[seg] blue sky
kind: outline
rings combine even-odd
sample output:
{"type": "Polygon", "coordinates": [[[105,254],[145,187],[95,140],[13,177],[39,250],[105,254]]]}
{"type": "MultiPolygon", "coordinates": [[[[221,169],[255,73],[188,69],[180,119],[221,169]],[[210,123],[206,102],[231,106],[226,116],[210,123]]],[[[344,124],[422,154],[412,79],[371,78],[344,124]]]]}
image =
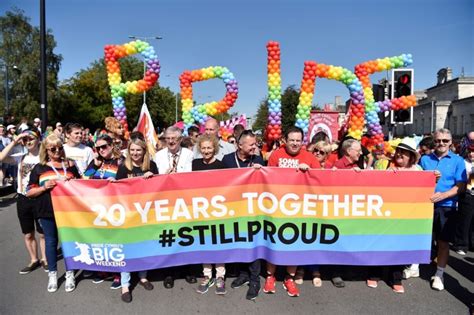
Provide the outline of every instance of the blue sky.
{"type": "MultiPolygon", "coordinates": [[[[282,86],[300,85],[304,61],[308,60],[345,67],[353,71],[355,65],[363,61],[409,53],[414,55],[415,89],[424,89],[436,84],[436,72],[443,67],[452,67],[454,77],[460,76],[462,66],[466,75],[474,76],[474,0],[400,0],[396,1],[370,0],[257,1],[139,0],[83,0],[46,0],[47,27],[51,29],[57,41],[56,52],[64,56],[59,79],[67,79],[102,56],[104,44],[126,44],[129,35],[146,36],[163,36],[162,40],[149,42],[154,46],[162,65],[160,83],[175,91],[179,90],[178,76],[184,71],[210,66],[227,66],[239,82],[239,98],[231,111],[254,115],[259,103],[266,95],[266,43],[270,40],[280,41],[282,60],[282,86]]],[[[336,94],[348,99],[348,92],[342,83],[320,79],[316,83],[314,103],[332,103],[336,94]]],[[[201,102],[220,99],[224,94],[224,86],[218,79],[194,84],[195,101],[201,102]]],[[[1,0],[0,15],[13,6],[23,9],[34,25],[39,25],[39,0],[1,0]]],[[[387,74],[373,76],[373,83],[387,74]]]]}

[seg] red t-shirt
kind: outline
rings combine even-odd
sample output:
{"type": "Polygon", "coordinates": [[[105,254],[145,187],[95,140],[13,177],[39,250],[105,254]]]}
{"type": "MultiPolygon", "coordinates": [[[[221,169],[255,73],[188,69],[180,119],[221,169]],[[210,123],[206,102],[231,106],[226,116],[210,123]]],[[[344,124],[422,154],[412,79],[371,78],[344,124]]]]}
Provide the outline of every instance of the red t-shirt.
{"type": "Polygon", "coordinates": [[[320,164],[314,155],[304,149],[302,149],[296,156],[289,155],[286,151],[284,147],[282,147],[272,153],[268,161],[268,166],[279,167],[294,168],[298,168],[299,164],[303,163],[308,165],[311,168],[321,168],[320,164]]]}

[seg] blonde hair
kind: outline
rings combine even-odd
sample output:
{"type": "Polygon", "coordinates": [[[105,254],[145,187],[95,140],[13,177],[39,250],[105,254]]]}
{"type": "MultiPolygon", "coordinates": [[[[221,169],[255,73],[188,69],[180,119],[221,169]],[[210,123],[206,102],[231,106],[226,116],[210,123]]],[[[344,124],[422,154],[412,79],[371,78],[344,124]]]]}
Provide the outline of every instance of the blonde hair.
{"type": "Polygon", "coordinates": [[[204,134],[200,136],[199,137],[197,141],[197,147],[198,151],[202,154],[201,149],[201,145],[202,143],[207,141],[212,143],[214,148],[214,155],[216,155],[219,151],[219,140],[216,136],[212,135],[204,134]]]}
{"type": "Polygon", "coordinates": [[[326,154],[327,155],[332,152],[332,145],[328,143],[325,141],[318,141],[318,142],[314,144],[313,151],[315,147],[316,148],[320,150],[323,150],[326,154]]]}
{"type": "Polygon", "coordinates": [[[121,125],[121,124],[116,118],[112,117],[106,117],[104,121],[105,127],[105,129],[109,132],[114,133],[112,134],[117,134],[117,130],[121,125]]]}
{"type": "Polygon", "coordinates": [[[150,156],[148,152],[147,145],[143,138],[141,137],[132,137],[129,142],[128,144],[127,151],[127,155],[124,163],[126,168],[130,171],[133,169],[133,164],[131,159],[130,148],[132,144],[138,145],[142,148],[144,152],[143,161],[141,166],[141,170],[145,172],[150,170],[150,156]]]}
{"type": "MultiPolygon", "coordinates": [[[[41,165],[46,165],[46,164],[49,160],[48,154],[47,151],[47,146],[63,147],[63,143],[61,139],[55,134],[53,133],[48,136],[42,141],[39,152],[40,162],[41,165]]],[[[65,160],[66,158],[64,149],[63,148],[62,153],[61,160],[65,160]]]]}

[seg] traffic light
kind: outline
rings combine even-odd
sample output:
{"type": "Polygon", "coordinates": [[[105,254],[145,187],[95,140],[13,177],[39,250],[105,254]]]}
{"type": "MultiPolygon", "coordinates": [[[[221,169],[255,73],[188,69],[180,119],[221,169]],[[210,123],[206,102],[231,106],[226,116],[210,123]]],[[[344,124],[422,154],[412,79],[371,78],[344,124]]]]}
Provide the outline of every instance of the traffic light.
{"type": "MultiPolygon", "coordinates": [[[[413,94],[414,86],[414,82],[413,69],[393,69],[392,72],[392,79],[391,98],[398,98],[404,96],[408,96],[413,94]]],[[[413,122],[413,109],[411,106],[409,109],[396,111],[392,111],[391,116],[391,123],[400,123],[409,124],[413,122]]]]}

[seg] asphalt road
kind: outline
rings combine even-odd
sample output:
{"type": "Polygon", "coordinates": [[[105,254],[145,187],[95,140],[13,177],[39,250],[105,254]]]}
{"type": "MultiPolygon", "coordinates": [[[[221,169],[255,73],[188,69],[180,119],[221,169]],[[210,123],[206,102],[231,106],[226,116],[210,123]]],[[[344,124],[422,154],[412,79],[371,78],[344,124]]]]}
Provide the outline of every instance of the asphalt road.
{"type": "MultiPolygon", "coordinates": [[[[234,290],[230,288],[231,278],[226,281],[228,294],[224,296],[215,296],[213,287],[205,296],[195,293],[196,285],[191,285],[182,280],[177,280],[173,289],[169,290],[163,287],[160,272],[156,271],[150,272],[149,278],[156,288],[152,291],[146,291],[140,286],[133,288],[133,302],[127,305],[120,300],[120,290],[109,290],[110,282],[95,285],[90,279],[83,279],[79,273],[76,291],[65,293],[63,279],[56,293],[47,293],[47,274],[39,269],[27,275],[21,275],[17,272],[27,264],[29,259],[24,244],[16,213],[15,199],[4,198],[0,203],[0,271],[0,314],[58,314],[62,313],[79,314],[217,314],[306,314],[314,313],[323,314],[468,314],[468,305],[474,301],[474,253],[470,252],[467,256],[462,257],[452,251],[445,277],[445,291],[437,292],[430,289],[429,279],[434,271],[433,266],[421,266],[421,278],[404,280],[406,294],[396,294],[384,283],[380,283],[377,289],[367,288],[364,279],[365,268],[354,268],[352,273],[354,280],[346,282],[346,287],[342,289],[335,288],[328,279],[323,278],[323,287],[313,288],[309,280],[299,287],[301,294],[297,299],[288,296],[278,281],[276,295],[260,294],[256,301],[247,301],[245,297],[246,289],[242,287],[234,290]]],[[[61,260],[58,265],[60,275],[64,275],[64,265],[61,260]]],[[[132,277],[132,285],[138,281],[132,277]]]]}

